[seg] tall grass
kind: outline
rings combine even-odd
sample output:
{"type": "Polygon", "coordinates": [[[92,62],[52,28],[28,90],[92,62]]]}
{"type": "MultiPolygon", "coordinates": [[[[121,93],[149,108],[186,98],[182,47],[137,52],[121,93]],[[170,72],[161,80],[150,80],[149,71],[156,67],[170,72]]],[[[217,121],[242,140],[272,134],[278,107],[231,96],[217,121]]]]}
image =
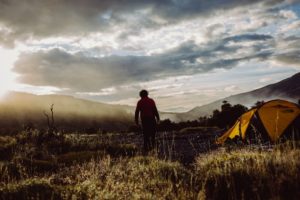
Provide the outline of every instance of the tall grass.
{"type": "Polygon", "coordinates": [[[212,153],[208,155],[202,155],[197,158],[195,165],[195,173],[197,177],[202,184],[200,194],[208,199],[298,199],[300,196],[300,187],[299,183],[300,177],[300,149],[292,149],[288,144],[284,148],[267,150],[247,149],[236,150],[229,152],[224,152],[220,151],[212,153]]]}
{"type": "Polygon", "coordinates": [[[66,199],[76,198],[81,199],[191,199],[195,198],[190,186],[191,172],[176,162],[171,162],[163,161],[153,157],[142,157],[138,156],[133,158],[121,158],[113,161],[109,156],[98,160],[92,160],[88,162],[71,166],[63,169],[56,173],[42,178],[43,181],[39,181],[35,178],[31,178],[6,184],[0,187],[0,197],[4,199],[11,197],[20,197],[25,194],[30,194],[30,197],[36,198],[35,194],[41,196],[40,191],[34,189],[43,188],[53,196],[59,196],[59,198],[66,199]]]}
{"type": "MultiPolygon", "coordinates": [[[[215,151],[200,154],[192,165],[187,166],[175,161],[171,161],[174,144],[171,140],[168,145],[159,148],[164,148],[165,155],[161,156],[156,150],[144,157],[138,152],[129,155],[126,150],[132,151],[133,147],[124,145],[107,144],[103,146],[101,141],[91,141],[91,146],[87,147],[89,141],[80,142],[64,141],[58,141],[52,147],[59,144],[69,144],[62,152],[46,153],[51,155],[51,159],[45,160],[38,160],[21,156],[35,155],[31,153],[23,153],[19,151],[35,148],[35,151],[42,149],[47,150],[43,143],[38,146],[33,142],[13,138],[4,138],[10,143],[4,144],[2,150],[14,152],[10,157],[0,161],[0,199],[300,199],[300,149],[298,143],[293,142],[274,146],[267,149],[260,147],[237,147],[229,149],[221,148],[215,151]],[[79,151],[74,151],[75,146],[80,147],[79,151]]],[[[164,145],[163,141],[158,145],[164,145]]],[[[48,156],[41,156],[42,159],[48,156]]]]}

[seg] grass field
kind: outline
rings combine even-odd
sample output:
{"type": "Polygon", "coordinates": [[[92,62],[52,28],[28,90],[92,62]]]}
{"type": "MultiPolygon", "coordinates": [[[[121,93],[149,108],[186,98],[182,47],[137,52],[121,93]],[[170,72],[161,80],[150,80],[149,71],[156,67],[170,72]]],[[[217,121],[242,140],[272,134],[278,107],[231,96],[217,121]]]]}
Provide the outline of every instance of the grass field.
{"type": "Polygon", "coordinates": [[[162,157],[159,152],[153,152],[145,157],[141,154],[137,145],[133,144],[118,144],[108,138],[95,140],[87,136],[43,136],[37,131],[32,132],[23,132],[14,137],[4,136],[0,137],[0,199],[299,199],[300,195],[300,149],[298,143],[293,142],[272,146],[267,148],[260,146],[226,148],[222,147],[197,155],[192,163],[186,164],[167,157],[162,157]]]}

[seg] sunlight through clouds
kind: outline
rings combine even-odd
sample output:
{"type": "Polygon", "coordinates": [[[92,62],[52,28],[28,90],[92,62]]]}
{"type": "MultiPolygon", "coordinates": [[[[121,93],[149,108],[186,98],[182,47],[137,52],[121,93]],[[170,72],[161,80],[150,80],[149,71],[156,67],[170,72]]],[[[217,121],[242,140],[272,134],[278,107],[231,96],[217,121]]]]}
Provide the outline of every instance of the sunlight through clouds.
{"type": "Polygon", "coordinates": [[[16,81],[15,83],[16,78],[16,74],[14,74],[11,70],[12,67],[18,56],[18,52],[17,54],[14,50],[9,50],[1,48],[0,49],[0,77],[1,81],[0,88],[0,99],[4,95],[10,90],[11,90],[15,89],[16,85],[16,81]]]}

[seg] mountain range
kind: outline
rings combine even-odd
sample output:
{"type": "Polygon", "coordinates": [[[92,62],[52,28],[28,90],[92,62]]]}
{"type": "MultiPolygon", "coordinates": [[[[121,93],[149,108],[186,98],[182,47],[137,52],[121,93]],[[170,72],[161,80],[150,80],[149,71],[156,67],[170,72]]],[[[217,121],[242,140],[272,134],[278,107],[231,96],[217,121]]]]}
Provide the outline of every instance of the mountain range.
{"type": "Polygon", "coordinates": [[[252,106],[258,101],[268,101],[274,99],[284,99],[293,102],[297,103],[300,99],[300,73],[297,73],[292,76],[279,82],[251,91],[230,96],[224,98],[202,106],[196,107],[189,111],[184,113],[177,114],[177,120],[192,120],[197,119],[201,116],[206,116],[212,114],[213,110],[219,109],[223,101],[227,101],[233,105],[236,104],[242,104],[248,107],[252,106]]]}
{"type": "MultiPolygon", "coordinates": [[[[133,124],[134,107],[123,105],[114,105],[91,101],[63,95],[39,95],[17,92],[10,92],[5,98],[0,101],[0,133],[9,129],[21,129],[28,124],[33,124],[37,127],[47,127],[46,115],[50,116],[50,106],[54,103],[54,113],[56,125],[61,129],[69,131],[75,131],[79,130],[86,131],[88,128],[95,132],[95,129],[108,130],[115,130],[117,131],[124,130],[133,124]]],[[[181,113],[174,113],[160,112],[162,119],[169,119],[176,122],[191,120],[195,120],[202,116],[207,116],[212,114],[213,110],[219,109],[223,101],[227,101],[232,104],[242,104],[249,107],[253,105],[258,101],[267,101],[273,99],[285,99],[296,103],[300,98],[300,72],[291,77],[278,82],[255,90],[226,97],[203,106],[196,107],[187,112],[181,113]]]]}

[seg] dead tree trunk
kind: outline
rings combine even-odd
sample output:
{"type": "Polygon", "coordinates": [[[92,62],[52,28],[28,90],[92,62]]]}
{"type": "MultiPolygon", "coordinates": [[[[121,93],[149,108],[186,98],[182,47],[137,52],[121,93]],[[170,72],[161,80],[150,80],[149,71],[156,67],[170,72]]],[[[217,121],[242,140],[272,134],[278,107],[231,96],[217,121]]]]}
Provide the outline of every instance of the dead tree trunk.
{"type": "Polygon", "coordinates": [[[53,135],[54,134],[56,130],[54,122],[54,104],[52,104],[50,108],[51,114],[51,121],[49,116],[44,110],[44,114],[46,118],[47,122],[48,129],[47,131],[49,135],[53,135]]]}

